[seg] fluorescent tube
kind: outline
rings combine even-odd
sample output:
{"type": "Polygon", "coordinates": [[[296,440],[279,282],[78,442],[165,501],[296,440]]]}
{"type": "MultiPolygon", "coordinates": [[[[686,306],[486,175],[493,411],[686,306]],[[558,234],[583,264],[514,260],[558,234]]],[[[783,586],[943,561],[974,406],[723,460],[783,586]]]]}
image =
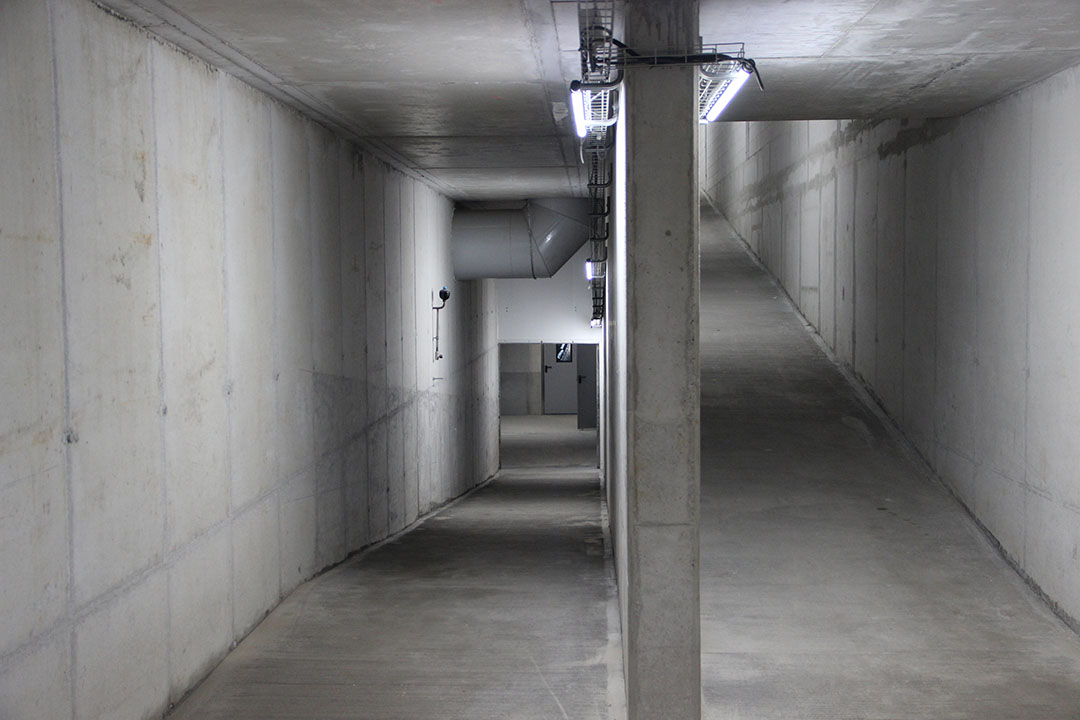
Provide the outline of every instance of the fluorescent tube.
{"type": "Polygon", "coordinates": [[[587,127],[584,108],[585,100],[584,94],[587,92],[580,89],[571,90],[571,103],[577,136],[581,138],[585,137],[587,133],[587,127]]]}
{"type": "Polygon", "coordinates": [[[743,85],[749,78],[752,74],[743,68],[739,68],[734,76],[730,80],[716,101],[708,110],[705,118],[706,122],[713,122],[721,113],[739,91],[743,85]]]}

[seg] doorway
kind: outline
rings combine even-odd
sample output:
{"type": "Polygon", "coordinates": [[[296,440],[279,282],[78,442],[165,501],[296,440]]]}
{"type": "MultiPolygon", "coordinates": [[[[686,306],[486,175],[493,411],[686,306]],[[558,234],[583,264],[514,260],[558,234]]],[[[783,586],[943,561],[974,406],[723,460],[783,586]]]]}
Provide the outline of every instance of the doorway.
{"type": "Polygon", "coordinates": [[[597,427],[598,413],[597,377],[598,371],[598,347],[594,344],[555,343],[543,345],[543,413],[548,415],[567,414],[576,414],[578,429],[591,429],[597,427]]]}
{"type": "Polygon", "coordinates": [[[500,431],[503,465],[528,464],[552,464],[551,452],[541,450],[541,445],[547,447],[557,434],[560,438],[555,444],[562,448],[557,464],[565,463],[571,448],[577,463],[587,456],[586,463],[594,467],[599,460],[597,428],[599,401],[598,391],[599,347],[594,344],[550,343],[500,343],[500,431]]]}
{"type": "Polygon", "coordinates": [[[575,363],[577,375],[577,413],[579,429],[590,429],[598,427],[599,398],[598,393],[598,346],[594,344],[579,344],[574,347],[577,355],[575,363]]]}
{"type": "Polygon", "coordinates": [[[559,414],[576,414],[578,410],[577,375],[575,345],[571,343],[544,343],[543,348],[543,413],[548,415],[559,414]]]}
{"type": "Polygon", "coordinates": [[[592,429],[597,427],[599,402],[598,389],[599,347],[595,344],[559,343],[500,343],[500,415],[573,415],[578,429],[592,429]]]}

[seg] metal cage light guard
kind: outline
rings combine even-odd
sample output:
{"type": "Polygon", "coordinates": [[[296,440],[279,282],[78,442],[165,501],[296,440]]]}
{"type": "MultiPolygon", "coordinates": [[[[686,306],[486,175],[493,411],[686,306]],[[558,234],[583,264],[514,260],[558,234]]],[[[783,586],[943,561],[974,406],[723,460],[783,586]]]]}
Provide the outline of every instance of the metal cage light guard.
{"type": "Polygon", "coordinates": [[[608,0],[579,0],[578,8],[582,78],[570,85],[571,105],[576,134],[581,139],[580,152],[581,161],[588,166],[588,191],[591,202],[590,256],[586,264],[586,274],[593,295],[591,327],[601,327],[605,315],[606,293],[607,240],[610,232],[609,219],[614,172],[609,154],[614,150],[615,127],[618,116],[618,92],[625,66],[651,67],[681,65],[699,65],[697,106],[699,123],[714,121],[750,77],[755,77],[761,91],[764,86],[754,60],[745,57],[744,43],[726,43],[702,45],[691,52],[658,50],[643,52],[631,49],[614,37],[616,1],[608,0]]]}
{"type": "Polygon", "coordinates": [[[602,326],[605,311],[606,289],[607,240],[610,233],[609,218],[613,188],[613,170],[611,158],[615,142],[615,125],[618,115],[618,88],[622,80],[622,68],[615,62],[622,51],[614,37],[615,1],[582,1],[578,2],[582,78],[571,85],[571,104],[574,109],[576,132],[581,139],[580,156],[588,171],[587,189],[590,202],[590,255],[586,265],[586,278],[590,285],[592,296],[591,327],[602,326]]]}

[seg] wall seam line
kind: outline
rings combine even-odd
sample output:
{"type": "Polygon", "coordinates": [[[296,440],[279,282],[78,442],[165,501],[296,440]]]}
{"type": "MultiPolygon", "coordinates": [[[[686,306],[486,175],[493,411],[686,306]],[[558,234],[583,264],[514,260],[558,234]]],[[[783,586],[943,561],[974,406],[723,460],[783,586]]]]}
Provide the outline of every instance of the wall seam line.
{"type": "MultiPolygon", "coordinates": [[[[840,218],[838,213],[839,205],[840,167],[840,149],[838,144],[835,150],[834,166],[837,170],[836,179],[833,184],[833,225],[832,230],[833,264],[832,325],[831,330],[833,351],[838,351],[839,314],[840,315],[836,293],[837,287],[840,283],[839,274],[839,252],[838,243],[840,218]]],[[[837,120],[834,132],[838,135],[841,129],[841,122],[837,120]]]]}
{"type": "MultiPolygon", "coordinates": [[[[873,329],[872,382],[866,383],[875,389],[875,394],[882,394],[884,383],[879,371],[879,361],[881,349],[881,342],[880,338],[881,330],[880,317],[882,305],[880,282],[880,271],[882,236],[880,205],[882,194],[883,174],[888,170],[883,170],[883,164],[879,161],[874,170],[873,219],[872,223],[873,259],[872,267],[873,275],[873,329]]],[[[880,403],[884,406],[884,397],[880,403]]]]}
{"type": "MultiPolygon", "coordinates": [[[[940,243],[941,223],[940,204],[941,192],[933,196],[935,202],[932,215],[934,222],[933,240],[934,244],[933,283],[933,303],[934,313],[932,326],[933,330],[932,349],[932,385],[934,398],[939,397],[938,378],[938,334],[940,319],[939,313],[941,306],[939,278],[940,260],[940,243]]],[[[930,430],[929,453],[931,460],[930,464],[936,473],[939,473],[938,452],[939,435],[938,410],[938,403],[936,399],[930,411],[930,430]]]]}
{"type": "MultiPolygon", "coordinates": [[[[346,216],[343,205],[343,175],[342,168],[349,155],[347,143],[335,133],[334,142],[334,187],[335,191],[334,204],[337,215],[337,224],[335,231],[338,239],[336,256],[331,256],[331,261],[338,265],[338,281],[335,289],[339,302],[339,311],[336,320],[338,331],[338,346],[337,361],[339,387],[344,391],[346,374],[344,349],[346,324],[345,317],[345,302],[343,282],[347,269],[342,261],[344,256],[346,239],[344,225],[346,216]]],[[[343,429],[341,426],[335,428],[335,445],[340,464],[338,475],[340,487],[340,516],[342,539],[341,552],[347,557],[349,542],[348,511],[347,494],[348,482],[345,471],[346,445],[343,429]]],[[[339,415],[340,421],[344,421],[344,415],[339,415]]]]}
{"type": "Polygon", "coordinates": [[[908,160],[906,150],[902,158],[901,188],[902,197],[900,225],[901,259],[900,265],[901,273],[901,291],[900,295],[901,307],[901,319],[900,334],[901,348],[900,371],[899,404],[899,416],[902,424],[906,422],[907,410],[906,406],[907,402],[906,384],[907,376],[906,370],[907,366],[906,358],[907,354],[907,204],[908,200],[907,191],[908,160]]]}
{"type": "MultiPolygon", "coordinates": [[[[982,157],[982,139],[977,132],[973,133],[977,159],[973,161],[971,186],[973,190],[970,206],[971,220],[969,232],[973,255],[973,261],[971,270],[974,299],[973,346],[974,355],[973,362],[972,379],[974,387],[973,418],[978,418],[982,399],[979,393],[979,378],[981,374],[980,343],[980,301],[979,282],[981,258],[979,236],[977,230],[980,212],[980,192],[983,185],[979,170],[979,162],[982,157]]],[[[979,451],[977,431],[974,431],[971,440],[971,452],[973,456],[971,481],[976,484],[985,464],[979,451]]]]}
{"type": "MultiPolygon", "coordinates": [[[[313,565],[318,565],[319,545],[322,534],[319,521],[319,458],[316,450],[318,441],[315,435],[314,406],[318,401],[315,396],[316,376],[319,372],[316,358],[315,325],[316,301],[315,303],[317,266],[315,246],[326,238],[314,238],[313,186],[317,180],[317,172],[312,161],[314,153],[318,152],[318,139],[314,137],[316,131],[304,116],[305,121],[303,134],[307,180],[305,190],[306,200],[306,240],[309,266],[308,279],[310,284],[308,299],[310,303],[307,327],[307,344],[311,354],[311,397],[312,406],[306,421],[310,428],[311,446],[311,486],[314,522],[312,555],[314,560],[313,565]]],[[[309,569],[305,569],[300,575],[300,582],[297,587],[305,581],[309,569]]]]}
{"type": "Polygon", "coordinates": [[[228,219],[226,177],[225,104],[225,85],[223,75],[219,70],[216,75],[219,152],[221,212],[222,262],[221,268],[222,290],[222,305],[225,346],[225,403],[226,421],[225,425],[226,439],[225,455],[226,471],[226,517],[228,525],[229,558],[227,562],[229,571],[230,645],[235,645],[237,633],[236,622],[236,589],[234,521],[236,517],[234,505],[233,446],[233,382],[231,371],[233,362],[230,321],[230,300],[228,266],[228,219]]]}
{"type": "MultiPolygon", "coordinates": [[[[409,211],[411,218],[411,249],[410,266],[407,270],[403,265],[402,272],[406,274],[403,284],[403,289],[412,306],[412,323],[411,334],[413,347],[411,354],[412,377],[406,379],[408,391],[412,394],[417,393],[418,359],[417,346],[416,319],[420,305],[417,301],[416,284],[415,280],[417,220],[416,205],[416,191],[415,184],[409,183],[410,196],[409,211]]],[[[413,493],[414,502],[412,507],[407,510],[406,523],[412,517],[419,517],[420,497],[418,455],[418,447],[413,448],[412,463],[414,471],[411,475],[416,484],[413,493]]],[[[411,411],[413,433],[412,438],[415,445],[419,443],[418,414],[411,411]]],[[[410,463],[410,456],[407,443],[403,441],[404,462],[406,469],[410,463]]],[[[405,428],[408,428],[409,416],[407,416],[405,428]]],[[[406,478],[411,474],[406,470],[406,478]]],[[[406,351],[403,343],[403,356],[406,351]]]]}
{"type": "Polygon", "coordinates": [[[60,92],[56,30],[56,16],[57,10],[55,0],[49,0],[46,9],[51,48],[52,70],[54,130],[54,179],[55,187],[60,270],[61,310],[61,339],[63,356],[64,414],[63,445],[66,501],[67,567],[66,630],[68,634],[69,703],[70,717],[75,718],[77,695],[77,648],[74,613],[76,604],[75,593],[74,532],[74,484],[72,474],[71,444],[74,437],[71,407],[71,370],[66,262],[66,229],[64,219],[64,193],[61,130],[60,92]]]}
{"type": "MultiPolygon", "coordinates": [[[[362,472],[363,482],[356,492],[358,496],[362,496],[364,511],[362,533],[354,533],[354,537],[365,542],[369,539],[370,528],[369,495],[369,475],[368,452],[370,443],[368,411],[369,411],[368,396],[369,372],[368,367],[367,277],[368,271],[367,248],[367,184],[368,162],[362,149],[354,147],[355,162],[360,174],[358,186],[361,194],[359,205],[360,215],[358,229],[357,252],[362,258],[362,268],[357,274],[357,281],[360,285],[360,289],[354,293],[362,304],[358,316],[363,320],[363,341],[359,343],[359,354],[363,359],[363,374],[360,378],[360,385],[362,392],[362,427],[357,437],[362,443],[364,450],[363,463],[358,465],[358,472],[362,472]]],[[[354,522],[360,523],[360,518],[355,518],[354,522]]]]}
{"type": "MultiPolygon", "coordinates": [[[[822,256],[824,237],[822,231],[822,223],[824,214],[823,189],[819,186],[817,190],[818,200],[817,237],[817,319],[818,326],[817,330],[820,336],[823,323],[823,316],[822,267],[823,269],[822,256]]],[[[827,173],[824,155],[821,159],[821,171],[827,173]]],[[[808,131],[808,147],[809,145],[809,129],[808,131]]]]}
{"type": "MultiPolygon", "coordinates": [[[[1029,468],[1030,466],[1028,441],[1030,416],[1031,332],[1031,269],[1033,234],[1031,229],[1034,168],[1034,108],[1032,108],[1028,126],[1027,159],[1028,173],[1028,189],[1025,224],[1027,234],[1025,272],[1025,346],[1024,401],[1023,472],[1023,483],[1026,488],[1030,486],[1029,468]]],[[[1021,523],[1022,533],[1020,552],[1022,568],[1027,566],[1028,526],[1026,519],[1030,492],[1023,492],[1025,521],[1021,523]]]]}
{"type": "MultiPolygon", "coordinates": [[[[387,193],[389,182],[393,177],[393,169],[389,168],[383,175],[383,191],[380,198],[381,203],[383,260],[382,264],[383,288],[382,306],[383,316],[383,363],[385,383],[384,388],[384,406],[389,406],[393,396],[390,380],[389,359],[389,337],[391,330],[389,322],[389,304],[387,300],[389,294],[387,286],[389,246],[388,220],[387,206],[388,202],[387,193]]],[[[392,498],[390,473],[389,452],[391,441],[391,425],[388,421],[385,428],[386,443],[383,448],[385,452],[384,464],[386,469],[383,478],[385,482],[385,525],[387,534],[391,534],[392,498]]]]}
{"type": "Polygon", "coordinates": [[[278,314],[277,279],[278,252],[277,231],[277,214],[274,207],[277,184],[275,154],[275,114],[272,102],[267,102],[266,107],[268,132],[267,137],[268,146],[267,151],[270,178],[269,187],[269,204],[268,211],[270,223],[271,255],[272,276],[271,281],[271,351],[273,359],[274,397],[274,410],[275,418],[273,434],[275,438],[275,447],[273,467],[274,476],[272,493],[276,499],[277,521],[276,535],[277,549],[277,604],[283,597],[282,569],[283,565],[280,460],[276,440],[279,431],[280,397],[280,365],[276,347],[280,331],[278,314]]]}
{"type": "Polygon", "coordinates": [[[166,620],[165,634],[166,640],[166,691],[164,701],[167,708],[171,705],[173,672],[172,665],[172,628],[173,610],[172,606],[171,531],[169,520],[169,467],[167,433],[168,420],[167,415],[165,345],[166,341],[164,320],[162,278],[162,259],[160,159],[158,137],[157,73],[156,69],[157,45],[147,34],[144,38],[148,58],[147,69],[150,87],[150,116],[154,177],[154,232],[157,237],[157,289],[159,374],[158,379],[160,403],[158,409],[158,414],[161,460],[158,465],[161,475],[163,511],[161,564],[166,574],[166,596],[165,600],[166,620]]]}
{"type": "Polygon", "coordinates": [[[858,285],[857,270],[857,243],[858,191],[858,158],[856,153],[852,160],[852,197],[851,254],[851,326],[850,330],[851,340],[851,365],[854,374],[858,377],[858,371],[856,366],[857,348],[857,302],[858,296],[857,289],[858,285]]]}

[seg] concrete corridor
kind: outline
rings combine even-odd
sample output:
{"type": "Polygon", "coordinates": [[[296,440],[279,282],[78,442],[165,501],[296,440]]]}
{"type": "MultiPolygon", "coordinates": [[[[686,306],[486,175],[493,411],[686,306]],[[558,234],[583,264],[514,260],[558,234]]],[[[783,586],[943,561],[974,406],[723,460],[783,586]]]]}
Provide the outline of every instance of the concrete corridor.
{"type": "Polygon", "coordinates": [[[702,208],[702,465],[701,582],[704,712],[706,718],[833,720],[875,719],[1074,720],[1080,717],[1080,640],[1008,566],[954,498],[920,466],[819,347],[776,285],[752,260],[722,217],[702,208]]]}
{"type": "MultiPolygon", "coordinates": [[[[765,272],[750,258],[721,217],[702,210],[702,468],[701,581],[704,717],[719,720],[847,720],[864,719],[1077,720],[1080,716],[1080,640],[1010,568],[951,495],[928,474],[822,350],[765,272]]],[[[296,590],[170,716],[173,720],[243,718],[622,718],[622,668],[611,564],[605,552],[593,433],[575,430],[570,417],[507,417],[502,419],[502,471],[492,483],[434,515],[411,531],[352,559],[296,590]]]]}
{"type": "Polygon", "coordinates": [[[504,418],[502,438],[503,470],[494,481],[428,518],[417,527],[351,559],[299,588],[266,618],[169,717],[175,720],[338,718],[354,720],[533,718],[607,719],[620,701],[622,673],[614,583],[601,525],[601,495],[595,463],[596,431],[578,431],[569,417],[504,418]]]}

